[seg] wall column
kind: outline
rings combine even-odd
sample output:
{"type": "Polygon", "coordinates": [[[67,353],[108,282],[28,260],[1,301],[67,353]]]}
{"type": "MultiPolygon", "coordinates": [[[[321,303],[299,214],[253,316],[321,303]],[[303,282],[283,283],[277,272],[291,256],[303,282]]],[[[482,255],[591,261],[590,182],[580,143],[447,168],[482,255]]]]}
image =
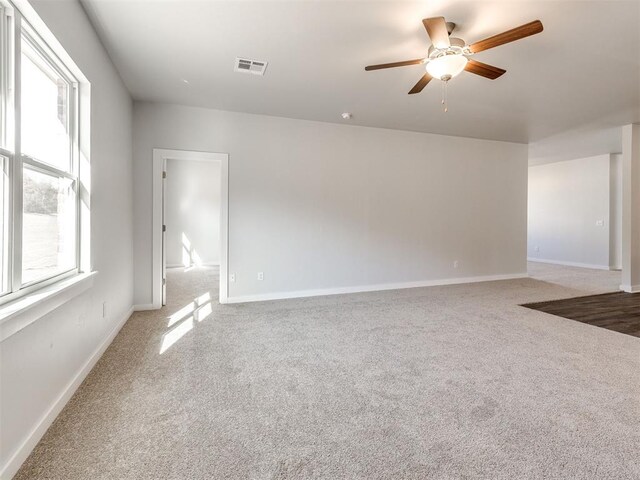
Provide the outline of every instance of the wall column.
{"type": "Polygon", "coordinates": [[[640,124],[631,124],[623,127],[622,134],[622,178],[623,188],[622,211],[622,280],[621,289],[627,292],[640,292],[640,124]]]}

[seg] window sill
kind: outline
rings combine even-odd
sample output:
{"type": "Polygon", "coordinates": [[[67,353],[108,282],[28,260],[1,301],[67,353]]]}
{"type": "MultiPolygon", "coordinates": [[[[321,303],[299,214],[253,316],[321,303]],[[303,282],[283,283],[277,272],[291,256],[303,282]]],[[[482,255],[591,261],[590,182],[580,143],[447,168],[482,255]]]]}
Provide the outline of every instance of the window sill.
{"type": "Polygon", "coordinates": [[[91,287],[97,272],[90,272],[77,275],[60,281],[45,287],[14,301],[0,307],[0,343],[37,320],[85,291],[91,287]]]}

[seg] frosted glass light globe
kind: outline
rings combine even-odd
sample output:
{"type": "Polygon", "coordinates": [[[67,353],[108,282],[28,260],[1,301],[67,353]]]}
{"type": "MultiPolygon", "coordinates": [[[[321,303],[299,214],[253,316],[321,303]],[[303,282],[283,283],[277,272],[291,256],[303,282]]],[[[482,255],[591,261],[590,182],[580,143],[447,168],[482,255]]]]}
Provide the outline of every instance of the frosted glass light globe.
{"type": "Polygon", "coordinates": [[[426,65],[426,71],[434,78],[446,81],[456,76],[462,72],[467,64],[468,60],[464,55],[456,54],[452,55],[444,55],[431,60],[426,65]]]}

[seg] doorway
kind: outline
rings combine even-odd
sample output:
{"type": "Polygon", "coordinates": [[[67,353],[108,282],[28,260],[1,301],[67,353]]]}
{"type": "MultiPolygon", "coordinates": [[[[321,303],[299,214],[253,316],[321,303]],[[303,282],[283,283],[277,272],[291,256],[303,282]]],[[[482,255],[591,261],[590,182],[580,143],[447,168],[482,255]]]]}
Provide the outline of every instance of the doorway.
{"type": "Polygon", "coordinates": [[[563,285],[590,293],[617,292],[621,281],[622,221],[622,184],[621,157],[617,154],[606,154],[597,156],[532,165],[528,169],[528,236],[527,255],[529,275],[535,279],[563,285]]]}
{"type": "Polygon", "coordinates": [[[228,154],[160,149],[153,149],[153,210],[152,229],[153,233],[152,298],[153,308],[160,308],[167,303],[166,289],[167,267],[180,266],[184,268],[205,267],[215,268],[212,264],[219,264],[219,303],[227,303],[228,293],[228,154]],[[217,213],[202,204],[210,199],[217,213]],[[212,191],[217,198],[211,198],[212,191]],[[206,188],[209,181],[211,188],[206,188]]]}

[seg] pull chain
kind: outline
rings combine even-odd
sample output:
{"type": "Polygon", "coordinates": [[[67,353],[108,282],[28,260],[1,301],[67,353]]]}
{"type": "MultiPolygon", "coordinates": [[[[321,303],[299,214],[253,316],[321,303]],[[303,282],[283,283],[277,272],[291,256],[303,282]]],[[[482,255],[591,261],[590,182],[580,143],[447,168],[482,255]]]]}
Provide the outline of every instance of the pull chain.
{"type": "Polygon", "coordinates": [[[442,97],[442,101],[441,102],[443,106],[443,111],[446,113],[448,111],[447,98],[447,87],[448,81],[443,81],[442,97]]]}

